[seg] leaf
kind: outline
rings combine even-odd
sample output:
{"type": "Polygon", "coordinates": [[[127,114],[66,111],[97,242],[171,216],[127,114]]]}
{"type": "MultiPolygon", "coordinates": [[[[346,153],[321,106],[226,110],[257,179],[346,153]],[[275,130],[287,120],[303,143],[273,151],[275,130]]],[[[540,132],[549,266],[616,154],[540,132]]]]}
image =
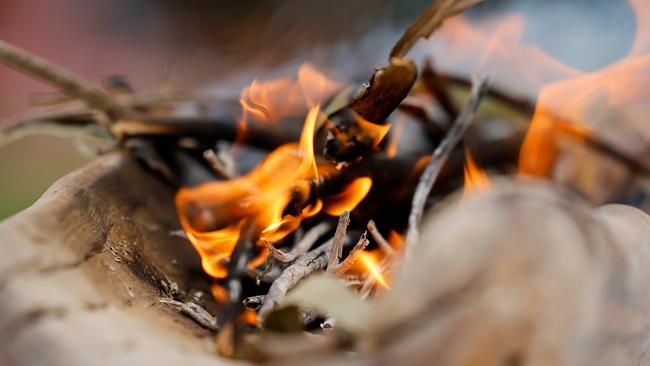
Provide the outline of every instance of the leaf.
{"type": "Polygon", "coordinates": [[[293,305],[305,307],[313,309],[324,315],[329,315],[337,318],[337,326],[354,333],[362,331],[368,328],[372,308],[370,303],[364,301],[341,281],[331,275],[323,274],[315,274],[304,280],[283,299],[280,305],[282,307],[293,305]]]}
{"type": "Polygon", "coordinates": [[[402,36],[395,45],[391,51],[389,58],[396,57],[401,58],[405,56],[419,38],[428,38],[442,23],[446,18],[459,13],[465,9],[484,0],[435,0],[406,30],[402,36]]]}

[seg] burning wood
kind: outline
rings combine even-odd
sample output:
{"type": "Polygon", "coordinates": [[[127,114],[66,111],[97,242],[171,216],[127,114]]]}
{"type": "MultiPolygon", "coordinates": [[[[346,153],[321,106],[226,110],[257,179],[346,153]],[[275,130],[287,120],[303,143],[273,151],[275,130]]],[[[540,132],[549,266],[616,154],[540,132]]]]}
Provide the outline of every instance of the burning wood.
{"type": "MultiPolygon", "coordinates": [[[[54,115],[33,117],[21,122],[20,128],[52,119],[65,127],[100,124],[127,154],[137,158],[175,187],[175,212],[186,239],[201,259],[203,293],[211,290],[215,302],[207,303],[150,269],[147,263],[132,264],[131,271],[160,286],[153,302],[182,314],[217,335],[217,349],[223,356],[291,364],[307,355],[316,362],[429,364],[432,360],[448,366],[552,363],[559,365],[625,364],[626,356],[615,349],[626,339],[631,354],[640,355],[648,341],[647,292],[640,279],[647,275],[650,223],[646,214],[627,206],[593,208],[618,199],[650,195],[648,153],[650,130],[624,119],[622,133],[609,116],[637,106],[650,83],[637,82],[634,76],[650,69],[650,62],[633,57],[609,68],[544,87],[534,110],[488,87],[487,77],[478,77],[470,82],[452,82],[427,62],[420,76],[415,63],[404,57],[419,38],[427,38],[447,18],[480,1],[437,0],[408,29],[393,48],[387,67],[377,69],[361,92],[351,98],[342,83],[332,81],[310,64],[300,66],[297,79],[255,80],[230,102],[189,98],[189,102],[145,100],[127,87],[124,99],[6,43],[0,42],[0,62],[49,84],[88,106],[63,109],[54,115]],[[589,113],[602,87],[612,102],[596,118],[589,113]],[[518,179],[487,178],[484,167],[498,175],[519,174],[518,179]],[[524,139],[522,124],[530,113],[531,121],[524,139]],[[245,153],[264,156],[249,163],[245,153]],[[546,179],[546,183],[530,182],[530,175],[546,179]],[[636,179],[633,189],[624,185],[629,177],[636,179]],[[507,151],[494,154],[495,144],[507,151]],[[451,194],[463,185],[463,194],[451,194]],[[287,349],[277,345],[284,338],[287,349]]],[[[103,248],[121,261],[128,253],[103,248]]],[[[143,249],[130,262],[148,260],[143,249]]],[[[631,201],[627,202],[647,209],[650,204],[631,201]]],[[[127,237],[136,241],[140,232],[127,237]]]]}

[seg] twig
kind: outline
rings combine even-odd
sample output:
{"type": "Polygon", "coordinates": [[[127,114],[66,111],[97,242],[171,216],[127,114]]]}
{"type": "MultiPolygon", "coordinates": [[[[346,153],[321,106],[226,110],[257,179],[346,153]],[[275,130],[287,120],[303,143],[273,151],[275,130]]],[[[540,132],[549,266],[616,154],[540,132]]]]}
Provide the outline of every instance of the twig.
{"type": "Polygon", "coordinates": [[[203,156],[210,166],[214,172],[218,174],[222,178],[229,179],[233,178],[230,172],[228,172],[226,168],[217,155],[213,149],[209,149],[204,151],[203,156]]]}
{"type": "Polygon", "coordinates": [[[342,256],[342,251],[346,234],[350,219],[350,215],[349,211],[344,211],[340,216],[333,240],[333,244],[329,253],[328,256],[327,273],[336,273],[337,269],[339,265],[339,261],[342,256]]]}
{"type": "Polygon", "coordinates": [[[173,308],[177,311],[187,316],[203,327],[207,329],[215,331],[219,329],[217,318],[212,315],[206,310],[197,304],[192,302],[182,302],[166,298],[162,298],[158,301],[173,308]]]}
{"type": "Polygon", "coordinates": [[[407,261],[419,241],[419,225],[422,218],[426,201],[440,171],[445,162],[452,151],[460,141],[466,130],[473,120],[476,111],[487,89],[488,79],[482,75],[473,80],[470,97],[466,105],[443,140],[433,153],[430,160],[421,176],[415,191],[412,203],[412,208],[409,217],[404,256],[407,261]]]}
{"type": "Polygon", "coordinates": [[[262,325],[265,319],[268,315],[291,288],[295,287],[301,280],[307,277],[311,274],[326,267],[328,262],[328,258],[327,253],[331,251],[333,240],[330,240],[313,250],[298,258],[295,263],[286,268],[285,270],[271,286],[265,298],[265,302],[260,308],[258,314],[258,325],[262,325]]]}
{"type": "Polygon", "coordinates": [[[475,4],[483,0],[434,0],[430,6],[423,12],[417,18],[404,33],[392,49],[389,57],[404,57],[419,38],[428,38],[442,23],[446,18],[461,12],[466,8],[475,4]]]}
{"type": "Polygon", "coordinates": [[[270,251],[270,257],[277,261],[285,263],[293,261],[298,257],[306,253],[313,245],[320,238],[331,229],[331,223],[327,222],[323,222],[316,225],[306,232],[303,238],[288,252],[284,252],[270,245],[269,247],[270,251]]]}
{"type": "Polygon", "coordinates": [[[376,242],[382,251],[387,255],[393,255],[395,251],[392,247],[390,243],[383,237],[377,228],[375,222],[372,220],[370,220],[367,225],[367,229],[371,236],[376,242]]]}
{"type": "Polygon", "coordinates": [[[343,262],[337,266],[336,271],[336,276],[342,276],[348,271],[358,258],[361,252],[366,248],[370,241],[367,238],[367,232],[364,232],[354,247],[343,262]]]}
{"type": "Polygon", "coordinates": [[[55,88],[68,96],[82,100],[87,103],[90,107],[104,111],[117,113],[121,115],[127,114],[124,108],[118,104],[112,96],[99,88],[83,79],[28,52],[11,45],[3,41],[0,41],[0,62],[6,66],[30,76],[55,88]]]}

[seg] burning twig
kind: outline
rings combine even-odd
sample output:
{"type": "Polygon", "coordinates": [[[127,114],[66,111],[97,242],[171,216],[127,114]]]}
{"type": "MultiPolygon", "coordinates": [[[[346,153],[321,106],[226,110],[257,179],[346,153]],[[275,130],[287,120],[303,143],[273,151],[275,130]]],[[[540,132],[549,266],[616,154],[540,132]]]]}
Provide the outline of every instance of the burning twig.
{"type": "Polygon", "coordinates": [[[376,137],[371,135],[377,131],[370,131],[362,126],[360,119],[377,124],[383,124],[385,120],[398,106],[410,91],[417,77],[417,69],[412,61],[399,58],[392,58],[388,67],[377,70],[372,76],[369,83],[360,96],[356,97],[349,105],[335,112],[329,116],[328,128],[331,134],[328,138],[324,155],[335,161],[352,161],[367,154],[377,144],[376,137]]]}
{"type": "Polygon", "coordinates": [[[377,244],[383,252],[387,255],[393,255],[395,251],[390,244],[381,234],[377,228],[375,222],[372,220],[370,220],[367,225],[368,231],[377,244]]]}
{"type": "Polygon", "coordinates": [[[271,286],[265,298],[264,304],[260,308],[258,312],[258,324],[262,325],[265,319],[268,315],[291,288],[295,287],[301,280],[313,273],[327,267],[328,259],[327,253],[329,253],[332,247],[333,239],[320,246],[297,259],[295,263],[286,268],[285,270],[271,286]]]}
{"type": "Polygon", "coordinates": [[[449,155],[461,139],[467,128],[474,119],[474,115],[487,89],[488,78],[482,76],[474,79],[472,86],[470,97],[466,105],[441,143],[434,151],[429,162],[420,178],[413,197],[412,206],[408,221],[408,226],[406,239],[404,256],[406,260],[417,244],[419,237],[418,227],[422,218],[427,198],[431,190],[442,167],[446,161],[449,155]]]}
{"type": "Polygon", "coordinates": [[[331,224],[327,222],[323,222],[316,225],[309,230],[300,241],[299,240],[289,252],[284,252],[276,248],[272,245],[268,246],[270,253],[270,257],[277,261],[287,263],[292,261],[308,252],[315,242],[331,229],[331,224]]]}
{"type": "Polygon", "coordinates": [[[349,211],[344,211],[340,216],[333,240],[333,243],[328,255],[328,259],[327,270],[328,273],[335,273],[339,265],[339,261],[342,256],[342,251],[346,234],[350,219],[350,215],[349,211]]]}
{"type": "Polygon", "coordinates": [[[194,302],[182,302],[167,298],[162,298],[158,300],[162,304],[172,307],[177,311],[187,316],[203,327],[210,330],[215,331],[219,329],[217,318],[212,315],[206,310],[194,302]]]}
{"type": "Polygon", "coordinates": [[[125,114],[126,110],[109,94],[88,82],[65,70],[52,64],[45,60],[0,40],[0,63],[21,72],[47,84],[55,88],[68,96],[82,100],[92,108],[121,115],[125,114]]]}
{"type": "Polygon", "coordinates": [[[370,241],[367,238],[367,232],[364,232],[354,247],[342,263],[336,267],[336,275],[340,277],[344,275],[348,271],[358,258],[361,252],[366,248],[370,241]]]}

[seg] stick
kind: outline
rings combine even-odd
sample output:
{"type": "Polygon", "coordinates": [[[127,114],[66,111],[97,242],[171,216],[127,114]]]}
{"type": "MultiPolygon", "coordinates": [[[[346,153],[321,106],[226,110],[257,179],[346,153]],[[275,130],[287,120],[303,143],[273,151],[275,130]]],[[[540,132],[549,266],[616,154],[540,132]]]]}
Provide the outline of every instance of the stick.
{"type": "Polygon", "coordinates": [[[367,225],[368,231],[372,237],[376,242],[383,252],[388,255],[393,255],[395,251],[390,244],[381,234],[377,228],[375,222],[372,220],[370,220],[367,225]]]}
{"type": "Polygon", "coordinates": [[[342,257],[342,251],[346,234],[350,219],[350,215],[349,211],[345,211],[340,215],[336,231],[333,240],[333,244],[328,256],[327,273],[335,273],[338,267],[340,258],[342,257]]]}
{"type": "Polygon", "coordinates": [[[298,284],[303,279],[307,277],[311,274],[326,267],[328,263],[328,258],[327,253],[331,251],[333,239],[320,246],[297,259],[295,263],[286,268],[285,270],[271,286],[265,298],[264,304],[260,308],[258,314],[258,325],[262,326],[265,319],[287,292],[298,284]]]}
{"type": "Polygon", "coordinates": [[[6,66],[30,76],[53,87],[68,96],[82,100],[87,103],[90,107],[109,112],[113,112],[122,115],[126,112],[115,100],[112,96],[85,80],[59,67],[54,65],[43,59],[0,40],[0,62],[6,66]]]}
{"type": "Polygon", "coordinates": [[[332,225],[327,222],[323,222],[312,227],[296,245],[288,252],[284,252],[270,245],[269,244],[270,253],[270,257],[277,261],[285,263],[293,261],[298,257],[308,252],[315,242],[322,237],[325,233],[329,231],[332,225]]]}
{"type": "Polygon", "coordinates": [[[434,0],[430,6],[422,13],[418,17],[407,29],[391,50],[390,57],[404,57],[419,38],[428,38],[442,23],[448,17],[456,14],[483,0],[434,0]]]}
{"type": "Polygon", "coordinates": [[[370,241],[367,238],[367,232],[364,232],[354,247],[346,258],[341,264],[337,266],[336,271],[336,275],[340,277],[344,275],[348,271],[358,258],[361,252],[366,248],[370,241]]]}
{"type": "Polygon", "coordinates": [[[206,310],[197,304],[192,302],[182,302],[166,298],[162,298],[158,301],[173,308],[177,311],[188,316],[190,318],[203,327],[210,330],[215,331],[219,329],[217,318],[212,315],[206,310]]]}
{"type": "Polygon", "coordinates": [[[252,310],[258,310],[264,303],[266,299],[266,295],[255,295],[257,296],[252,296],[245,298],[242,302],[245,307],[252,310]]]}
{"type": "Polygon", "coordinates": [[[475,78],[473,82],[470,97],[466,105],[441,143],[434,151],[429,162],[421,176],[413,197],[412,208],[409,217],[404,256],[407,261],[419,241],[419,225],[422,218],[426,201],[440,171],[451,152],[460,141],[466,130],[473,120],[476,111],[487,89],[488,79],[483,76],[475,78]]]}
{"type": "Polygon", "coordinates": [[[204,150],[203,156],[210,166],[214,172],[218,174],[221,178],[228,179],[233,178],[232,174],[226,168],[217,155],[214,150],[210,149],[204,150]]]}

